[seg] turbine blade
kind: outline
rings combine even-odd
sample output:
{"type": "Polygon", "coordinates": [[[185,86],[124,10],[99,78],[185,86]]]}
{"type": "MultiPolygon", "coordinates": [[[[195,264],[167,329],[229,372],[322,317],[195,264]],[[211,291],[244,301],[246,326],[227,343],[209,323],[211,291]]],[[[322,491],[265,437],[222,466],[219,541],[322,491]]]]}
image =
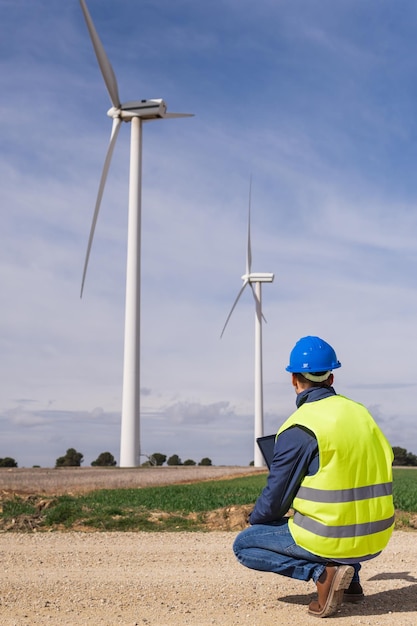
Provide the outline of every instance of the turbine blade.
{"type": "MultiPolygon", "coordinates": [[[[252,283],[250,283],[250,285],[255,302],[256,306],[258,305],[258,299],[257,297],[252,283]]],[[[261,309],[261,315],[263,320],[267,323],[267,321],[261,309]]]]}
{"type": "Polygon", "coordinates": [[[251,213],[251,200],[252,178],[252,174],[250,178],[249,195],[248,218],[248,238],[247,247],[246,270],[246,274],[249,275],[251,271],[252,262],[251,243],[250,231],[251,213]]]}
{"type": "Polygon", "coordinates": [[[105,185],[110,164],[118,134],[120,129],[121,122],[121,118],[113,118],[113,122],[110,140],[99,185],[99,188],[92,221],[85,260],[81,285],[80,298],[82,298],[85,280],[95,229],[100,207],[105,185]]]}
{"type": "Polygon", "coordinates": [[[194,117],[195,115],[196,114],[180,113],[165,113],[163,116],[164,119],[173,119],[177,118],[194,117]]]}
{"type": "Polygon", "coordinates": [[[118,90],[117,81],[112,67],[97,33],[86,4],[85,0],[80,0],[81,8],[83,12],[92,43],[103,78],[110,96],[110,99],[114,107],[118,109],[121,105],[118,90]]]}
{"type": "Polygon", "coordinates": [[[249,281],[245,280],[236,298],[227,318],[220,336],[221,339],[223,335],[227,325],[236,306],[236,305],[249,281]]]}
{"type": "MultiPolygon", "coordinates": [[[[142,118],[142,123],[147,123],[156,121],[160,121],[162,119],[173,119],[189,117],[194,117],[194,114],[169,113],[165,113],[162,117],[146,118],[142,118]]],[[[122,111],[123,109],[123,104],[122,106],[122,111]]]]}

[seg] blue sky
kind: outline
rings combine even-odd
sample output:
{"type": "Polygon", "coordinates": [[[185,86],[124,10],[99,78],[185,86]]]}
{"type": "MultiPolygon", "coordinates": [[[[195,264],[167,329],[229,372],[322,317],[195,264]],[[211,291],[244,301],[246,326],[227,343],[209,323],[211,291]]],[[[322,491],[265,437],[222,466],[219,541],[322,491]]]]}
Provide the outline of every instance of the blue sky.
{"type": "MultiPolygon", "coordinates": [[[[249,291],[241,299],[222,339],[218,338],[245,271],[248,188],[252,174],[252,270],[275,273],[275,282],[263,288],[263,342],[265,433],[274,432],[294,409],[294,395],[285,369],[291,348],[300,336],[319,335],[334,345],[343,367],[336,372],[335,389],[367,405],[391,442],[417,454],[416,412],[414,407],[417,298],[417,61],[415,37],[417,6],[410,0],[315,0],[278,1],[214,0],[208,4],[184,0],[118,0],[89,0],[88,7],[117,77],[121,100],[164,97],[170,112],[194,112],[196,117],[145,124],[143,145],[141,451],[180,455],[181,459],[210,457],[214,464],[248,464],[253,457],[254,305],[249,291]]],[[[0,319],[0,456],[13,456],[21,466],[53,466],[69,446],[82,452],[87,466],[105,449],[119,459],[123,345],[129,144],[129,126],[122,126],[108,179],[93,246],[83,299],[79,298],[82,269],[95,199],[111,126],[106,113],[110,103],[77,1],[0,0],[0,284],[2,305],[0,319]]]]}

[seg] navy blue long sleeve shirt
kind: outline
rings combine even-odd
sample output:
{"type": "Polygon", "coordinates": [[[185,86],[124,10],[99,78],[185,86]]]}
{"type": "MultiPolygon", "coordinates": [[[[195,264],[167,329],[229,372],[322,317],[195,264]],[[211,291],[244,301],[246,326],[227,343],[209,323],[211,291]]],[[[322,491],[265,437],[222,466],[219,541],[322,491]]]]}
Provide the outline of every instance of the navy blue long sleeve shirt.
{"type": "MultiPolygon", "coordinates": [[[[254,509],[249,517],[249,521],[252,525],[272,522],[281,519],[287,512],[291,505],[305,475],[313,475],[317,472],[319,465],[319,453],[317,441],[313,433],[307,429],[299,426],[292,426],[280,434],[275,443],[273,460],[271,464],[266,486],[255,504],[254,509]]],[[[336,394],[334,387],[323,386],[310,388],[297,395],[296,402],[297,408],[306,402],[314,402],[336,394]]]]}

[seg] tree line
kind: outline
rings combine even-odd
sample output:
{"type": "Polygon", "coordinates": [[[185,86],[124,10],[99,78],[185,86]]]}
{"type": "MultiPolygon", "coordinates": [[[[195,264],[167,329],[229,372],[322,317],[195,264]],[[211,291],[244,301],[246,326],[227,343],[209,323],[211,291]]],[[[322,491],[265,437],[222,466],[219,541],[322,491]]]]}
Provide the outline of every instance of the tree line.
{"type": "MultiPolygon", "coordinates": [[[[212,462],[210,458],[206,457],[202,458],[198,463],[192,459],[187,459],[183,462],[176,453],[167,458],[167,455],[157,452],[148,456],[148,460],[142,463],[141,467],[162,466],[166,463],[169,466],[193,466],[197,465],[202,466],[211,466],[212,462]]],[[[55,467],[71,467],[81,466],[84,459],[84,455],[73,448],[69,448],[64,455],[56,459],[55,467]]],[[[393,448],[394,457],[393,466],[417,466],[417,456],[401,447],[395,446],[393,448]]],[[[98,458],[91,462],[91,466],[111,467],[117,465],[115,458],[110,452],[106,451],[99,454],[98,458]]],[[[15,459],[11,457],[0,458],[0,467],[17,468],[18,465],[15,459]]]]}
{"type": "MultiPolygon", "coordinates": [[[[197,464],[193,459],[188,459],[183,462],[177,454],[174,454],[167,459],[167,455],[156,452],[151,455],[149,455],[148,460],[141,464],[141,467],[158,466],[162,466],[166,462],[168,466],[193,465],[197,465],[197,464]]],[[[73,447],[67,450],[65,455],[57,459],[55,467],[80,466],[83,461],[83,454],[77,452],[73,447]]],[[[113,455],[109,452],[104,452],[99,455],[97,459],[90,464],[93,466],[115,466],[116,462],[113,455]]],[[[199,461],[198,465],[211,466],[213,462],[207,456],[199,461]]]]}
{"type": "Polygon", "coordinates": [[[393,465],[398,466],[417,466],[417,456],[403,448],[399,447],[393,447],[394,457],[393,465]]]}
{"type": "MultiPolygon", "coordinates": [[[[168,466],[190,465],[211,466],[213,462],[207,457],[202,458],[198,464],[192,459],[188,459],[183,462],[177,454],[173,454],[167,459],[166,455],[157,452],[148,456],[148,460],[141,465],[142,467],[157,466],[162,466],[166,462],[168,466]]],[[[66,467],[80,467],[84,460],[84,455],[73,448],[69,448],[64,455],[57,458],[55,464],[55,468],[66,467]]],[[[110,467],[118,465],[115,459],[110,452],[106,451],[99,454],[98,458],[91,462],[91,466],[110,467]]],[[[18,467],[16,460],[11,457],[0,458],[0,467],[18,467]]]]}
{"type": "Polygon", "coordinates": [[[177,454],[174,454],[167,459],[167,455],[160,453],[156,452],[149,456],[149,460],[141,465],[144,466],[163,466],[166,462],[168,466],[177,466],[181,465],[188,466],[193,466],[197,465],[202,466],[211,466],[212,462],[210,458],[206,457],[202,458],[198,464],[192,459],[186,459],[183,463],[177,454]]]}

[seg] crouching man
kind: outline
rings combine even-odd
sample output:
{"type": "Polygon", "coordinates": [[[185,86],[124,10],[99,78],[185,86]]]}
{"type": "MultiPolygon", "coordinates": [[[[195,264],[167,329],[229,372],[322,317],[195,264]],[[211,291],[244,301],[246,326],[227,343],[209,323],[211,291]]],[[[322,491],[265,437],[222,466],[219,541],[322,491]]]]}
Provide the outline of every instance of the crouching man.
{"type": "Polygon", "coordinates": [[[297,409],[278,431],[266,486],[257,501],[249,519],[251,525],[236,537],[233,547],[236,556],[243,565],[256,570],[272,572],[304,581],[313,580],[317,587],[317,600],[310,602],[308,613],[318,617],[326,617],[335,613],[343,601],[357,602],[364,599],[359,577],[360,563],[377,556],[386,546],[394,528],[394,510],[392,494],[392,449],[382,432],[364,406],[336,393],[333,387],[333,370],[341,366],[332,347],[319,337],[309,336],[299,340],[292,351],[287,369],[292,375],[292,384],[296,393],[297,409]],[[291,517],[284,517],[290,508],[295,512],[291,517]]]}

